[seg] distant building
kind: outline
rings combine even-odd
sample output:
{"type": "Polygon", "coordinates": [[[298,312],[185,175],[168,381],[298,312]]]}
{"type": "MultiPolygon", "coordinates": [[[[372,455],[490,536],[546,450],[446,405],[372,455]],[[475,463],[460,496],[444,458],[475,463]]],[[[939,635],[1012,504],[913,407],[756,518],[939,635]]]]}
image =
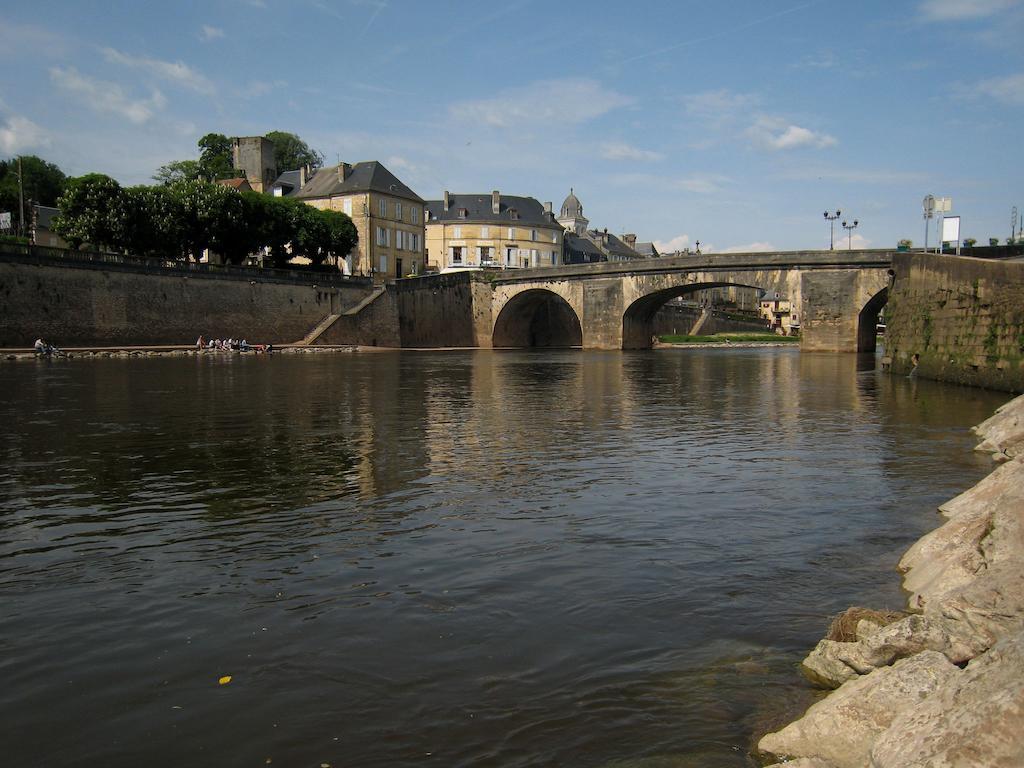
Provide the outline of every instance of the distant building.
{"type": "Polygon", "coordinates": [[[316,208],[339,211],[350,216],[359,234],[359,245],[344,259],[344,270],[349,274],[372,275],[379,283],[388,278],[421,273],[424,263],[424,201],[378,161],[346,163],[318,170],[307,183],[290,196],[316,208]]]}
{"type": "Polygon", "coordinates": [[[570,193],[562,204],[557,221],[567,233],[571,233],[575,238],[586,239],[600,252],[603,258],[593,259],[593,250],[584,246],[576,239],[567,239],[565,263],[588,263],[595,260],[602,261],[623,261],[644,258],[632,246],[636,241],[636,235],[623,235],[624,240],[610,234],[607,229],[589,229],[589,220],[583,215],[583,206],[571,187],[570,193]],[[625,242],[624,238],[632,238],[630,243],[625,242]]]}
{"type": "Polygon", "coordinates": [[[218,180],[214,183],[234,189],[240,192],[249,191],[253,191],[253,188],[245,177],[237,177],[235,178],[218,180]]]}
{"type": "Polygon", "coordinates": [[[791,302],[777,293],[767,293],[760,298],[758,311],[760,316],[769,323],[772,330],[781,335],[793,335],[794,330],[799,328],[798,316],[792,312],[791,302]]]}
{"type": "Polygon", "coordinates": [[[242,170],[252,189],[259,192],[263,192],[268,189],[278,175],[277,170],[273,143],[266,137],[232,137],[232,159],[234,168],[242,170]]]}
{"type": "Polygon", "coordinates": [[[426,258],[431,269],[441,270],[472,267],[520,268],[552,266],[561,263],[563,229],[553,215],[550,202],[543,204],[531,197],[508,196],[495,189],[491,194],[455,194],[445,191],[443,199],[426,201],[426,258]]]}
{"type": "Polygon", "coordinates": [[[280,174],[267,190],[270,195],[277,197],[290,197],[296,195],[305,185],[310,175],[309,171],[306,167],[296,170],[286,171],[280,174]]]}
{"type": "Polygon", "coordinates": [[[563,259],[565,264],[574,264],[595,263],[607,261],[607,256],[596,244],[587,237],[579,236],[567,230],[564,236],[564,255],[563,259]]]}
{"type": "Polygon", "coordinates": [[[52,220],[61,212],[55,207],[37,205],[32,206],[31,239],[34,245],[57,248],[68,248],[69,244],[52,230],[52,220]]]}

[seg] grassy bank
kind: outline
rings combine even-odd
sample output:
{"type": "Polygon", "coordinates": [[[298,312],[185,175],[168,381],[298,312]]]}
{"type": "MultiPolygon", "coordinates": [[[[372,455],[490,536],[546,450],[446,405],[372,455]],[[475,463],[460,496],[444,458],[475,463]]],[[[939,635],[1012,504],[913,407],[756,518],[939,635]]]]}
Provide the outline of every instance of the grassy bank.
{"type": "Polygon", "coordinates": [[[769,343],[799,343],[799,337],[791,337],[781,336],[771,333],[720,333],[722,334],[692,336],[688,335],[667,335],[659,336],[658,340],[663,343],[674,344],[706,343],[711,344],[764,342],[769,343]]]}

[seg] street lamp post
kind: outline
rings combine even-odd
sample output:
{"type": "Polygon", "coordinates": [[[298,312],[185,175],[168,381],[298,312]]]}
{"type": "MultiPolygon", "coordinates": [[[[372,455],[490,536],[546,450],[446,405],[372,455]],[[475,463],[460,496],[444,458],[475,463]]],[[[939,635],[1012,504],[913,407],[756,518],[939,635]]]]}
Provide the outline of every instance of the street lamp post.
{"type": "Polygon", "coordinates": [[[830,222],[830,250],[834,250],[834,223],[841,215],[841,211],[836,210],[835,214],[830,214],[827,210],[824,214],[824,218],[830,222]]]}
{"type": "Polygon", "coordinates": [[[852,224],[849,224],[845,221],[842,222],[842,227],[848,231],[848,250],[852,250],[852,231],[859,226],[859,220],[854,220],[852,224]]]}

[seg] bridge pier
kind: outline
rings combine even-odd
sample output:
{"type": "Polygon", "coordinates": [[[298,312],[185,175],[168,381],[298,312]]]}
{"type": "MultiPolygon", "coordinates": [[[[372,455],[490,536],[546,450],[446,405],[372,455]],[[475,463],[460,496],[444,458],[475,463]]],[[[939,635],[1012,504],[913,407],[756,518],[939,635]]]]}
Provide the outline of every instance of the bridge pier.
{"type": "Polygon", "coordinates": [[[801,351],[854,352],[873,352],[875,348],[875,326],[878,314],[886,300],[889,274],[874,270],[807,270],[800,274],[800,319],[801,351]]]}

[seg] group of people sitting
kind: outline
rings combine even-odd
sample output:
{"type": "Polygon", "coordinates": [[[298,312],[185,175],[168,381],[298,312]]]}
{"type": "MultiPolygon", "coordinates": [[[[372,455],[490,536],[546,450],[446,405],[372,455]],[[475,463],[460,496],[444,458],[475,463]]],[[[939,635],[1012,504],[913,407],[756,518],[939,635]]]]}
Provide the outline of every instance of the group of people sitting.
{"type": "Polygon", "coordinates": [[[244,339],[239,340],[234,338],[222,339],[212,339],[206,340],[201,334],[196,342],[196,349],[201,350],[238,351],[245,352],[252,351],[260,353],[269,353],[273,352],[273,344],[259,344],[251,345],[244,339]]]}
{"type": "Polygon", "coordinates": [[[60,349],[55,346],[49,344],[39,337],[34,344],[34,351],[37,356],[47,356],[62,355],[63,353],[60,349]]]}

